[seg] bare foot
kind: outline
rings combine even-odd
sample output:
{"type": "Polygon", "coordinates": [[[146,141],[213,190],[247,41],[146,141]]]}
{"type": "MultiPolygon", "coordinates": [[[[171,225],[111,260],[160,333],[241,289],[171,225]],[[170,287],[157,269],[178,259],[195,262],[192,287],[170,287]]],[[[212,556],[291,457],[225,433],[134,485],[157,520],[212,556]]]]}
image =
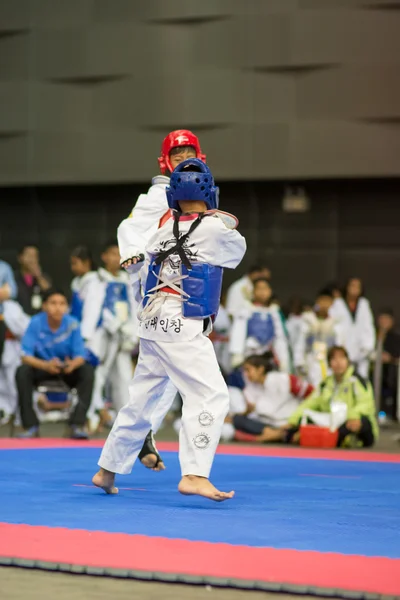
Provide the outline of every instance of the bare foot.
{"type": "Polygon", "coordinates": [[[300,440],[300,430],[293,435],[291,443],[294,444],[299,444],[300,440]]]}
{"type": "Polygon", "coordinates": [[[96,473],[92,479],[92,483],[97,487],[101,488],[108,494],[117,494],[119,489],[114,486],[115,474],[100,467],[100,470],[96,473]]]}
{"type": "Polygon", "coordinates": [[[275,442],[279,442],[283,441],[284,437],[284,431],[283,431],[279,429],[274,429],[270,427],[265,427],[263,431],[256,439],[257,441],[262,443],[275,442]]]}
{"type": "Polygon", "coordinates": [[[147,468],[157,472],[167,469],[166,468],[164,464],[163,461],[159,461],[157,465],[157,463],[158,457],[154,454],[148,454],[139,461],[147,468]]]}
{"type": "Polygon", "coordinates": [[[228,493],[219,491],[207,478],[191,475],[183,476],[178,486],[178,489],[181,494],[188,495],[197,495],[205,497],[215,501],[220,502],[233,498],[234,494],[234,490],[228,493]]]}

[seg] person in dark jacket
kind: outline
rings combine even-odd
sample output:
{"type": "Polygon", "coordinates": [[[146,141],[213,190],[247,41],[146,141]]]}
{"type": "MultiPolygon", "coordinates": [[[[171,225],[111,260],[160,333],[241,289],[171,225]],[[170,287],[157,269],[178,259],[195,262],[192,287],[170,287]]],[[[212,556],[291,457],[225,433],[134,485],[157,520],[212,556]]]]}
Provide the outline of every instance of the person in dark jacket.
{"type": "Polygon", "coordinates": [[[380,347],[382,352],[382,385],[381,408],[391,420],[397,420],[398,386],[398,363],[400,356],[400,333],[396,328],[393,310],[389,308],[387,309],[382,309],[379,313],[377,321],[377,333],[378,347],[380,347]]]}
{"type": "Polygon", "coordinates": [[[17,300],[26,314],[33,316],[42,310],[43,295],[51,286],[50,278],[41,271],[39,251],[35,245],[24,245],[18,254],[19,269],[15,273],[15,277],[18,288],[18,295],[17,300]]]}

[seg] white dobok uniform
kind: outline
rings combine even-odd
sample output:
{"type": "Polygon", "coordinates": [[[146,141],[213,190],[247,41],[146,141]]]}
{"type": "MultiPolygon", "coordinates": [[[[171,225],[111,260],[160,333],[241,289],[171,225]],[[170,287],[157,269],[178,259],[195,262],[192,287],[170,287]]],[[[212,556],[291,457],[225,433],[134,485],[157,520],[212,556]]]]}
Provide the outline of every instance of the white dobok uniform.
{"type": "Polygon", "coordinates": [[[106,381],[110,382],[113,404],[117,410],[129,401],[128,387],[132,374],[132,352],[137,343],[136,307],[128,275],[122,271],[116,277],[101,267],[87,285],[83,307],[81,327],[81,331],[87,347],[99,361],[100,365],[96,368],[91,407],[91,411],[103,408],[103,391],[106,381]]]}
{"type": "Polygon", "coordinates": [[[231,321],[225,307],[221,305],[213,325],[213,331],[212,340],[217,358],[219,364],[225,374],[229,374],[231,371],[231,364],[229,352],[229,339],[231,327],[231,321]]]}
{"type": "Polygon", "coordinates": [[[304,369],[308,381],[316,388],[330,373],[327,357],[329,349],[335,345],[343,346],[344,342],[344,334],[343,327],[331,317],[323,319],[318,318],[314,312],[308,312],[303,314],[302,319],[301,328],[295,345],[293,349],[294,364],[297,369],[304,369]]]}
{"type": "Polygon", "coordinates": [[[98,276],[96,271],[89,271],[83,275],[74,277],[71,283],[72,300],[71,301],[71,315],[78,319],[80,322],[82,319],[82,314],[83,306],[87,291],[89,283],[98,276]]]}
{"type": "Polygon", "coordinates": [[[245,275],[238,280],[231,284],[227,291],[226,310],[231,317],[234,317],[243,310],[252,299],[253,291],[253,285],[252,281],[248,275],[245,275]]]}
{"type": "Polygon", "coordinates": [[[376,336],[373,316],[369,301],[365,298],[361,297],[358,302],[354,318],[343,298],[336,299],[330,309],[329,314],[338,322],[342,325],[344,337],[344,345],[349,355],[350,359],[354,364],[357,371],[362,377],[367,378],[369,373],[370,356],[375,348],[376,336]]]}
{"type": "Polygon", "coordinates": [[[286,320],[286,328],[288,336],[289,343],[293,356],[299,338],[301,334],[301,330],[303,325],[303,315],[298,315],[290,314],[286,320]]]}
{"type": "Polygon", "coordinates": [[[235,367],[241,364],[247,356],[254,354],[260,355],[269,350],[273,351],[279,362],[279,367],[281,371],[288,372],[290,369],[290,358],[288,340],[284,330],[279,308],[275,304],[268,307],[257,306],[249,302],[246,307],[241,310],[234,318],[230,338],[230,353],[232,357],[232,365],[235,367]]]}
{"type": "MultiPolygon", "coordinates": [[[[152,185],[149,189],[147,194],[140,195],[129,217],[121,222],[118,228],[118,242],[121,258],[121,262],[144,253],[148,242],[158,229],[160,220],[169,209],[165,191],[170,181],[168,177],[161,175],[152,178],[152,185]]],[[[169,382],[153,414],[151,428],[154,433],[158,431],[166,414],[174,401],[177,391],[173,383],[169,382]]],[[[128,269],[135,299],[138,304],[141,300],[139,270],[134,267],[128,269]]]]}
{"type": "MultiPolygon", "coordinates": [[[[180,287],[182,263],[179,255],[174,253],[163,260],[160,275],[162,285],[182,293],[170,293],[162,290],[152,294],[148,303],[139,315],[140,350],[138,363],[130,387],[130,401],[119,413],[105,445],[99,461],[100,466],[110,471],[122,474],[130,473],[147,434],[152,425],[154,412],[159,408],[160,400],[170,379],[183,399],[182,422],[179,438],[179,453],[182,475],[209,476],[216,448],[219,442],[223,423],[229,408],[228,390],[218,365],[212,343],[206,335],[211,328],[211,319],[183,317],[183,304],[185,297],[180,287]]],[[[184,244],[183,249],[191,264],[205,264],[227,268],[235,268],[240,262],[246,250],[245,240],[236,230],[228,228],[218,215],[203,217],[203,219],[184,244]]],[[[147,246],[146,260],[141,272],[142,281],[146,281],[151,259],[174,245],[176,240],[173,234],[173,218],[169,218],[152,236],[147,246]]],[[[180,236],[188,232],[197,215],[184,215],[179,222],[180,236]]]]}
{"type": "Polygon", "coordinates": [[[4,411],[5,415],[10,416],[16,412],[18,403],[18,397],[15,379],[16,370],[21,364],[21,340],[30,322],[30,317],[25,314],[20,304],[12,300],[8,300],[3,302],[4,311],[3,315],[7,331],[0,367],[0,410],[4,411]]]}

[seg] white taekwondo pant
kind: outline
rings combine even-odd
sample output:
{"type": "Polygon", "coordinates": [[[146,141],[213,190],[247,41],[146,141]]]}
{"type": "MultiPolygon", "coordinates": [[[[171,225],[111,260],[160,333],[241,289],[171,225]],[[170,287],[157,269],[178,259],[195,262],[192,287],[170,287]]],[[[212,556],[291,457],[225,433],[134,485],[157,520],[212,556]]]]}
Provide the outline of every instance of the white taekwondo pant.
{"type": "MultiPolygon", "coordinates": [[[[104,407],[103,394],[103,390],[107,381],[109,381],[111,388],[112,399],[114,407],[118,412],[129,400],[129,386],[132,379],[132,359],[129,352],[118,350],[118,340],[113,340],[108,345],[104,362],[99,365],[95,371],[95,378],[89,415],[93,414],[104,407]]],[[[170,381],[168,384],[153,413],[151,423],[151,428],[154,433],[158,431],[175,398],[177,391],[176,387],[170,381]]]]}
{"type": "Polygon", "coordinates": [[[5,414],[9,416],[16,413],[18,405],[18,397],[15,379],[16,371],[21,363],[21,346],[19,341],[15,340],[5,340],[4,347],[0,369],[0,409],[4,410],[5,414]]]}
{"type": "Polygon", "coordinates": [[[103,449],[98,465],[114,473],[125,474],[130,473],[147,434],[152,426],[153,416],[160,398],[164,392],[169,379],[181,394],[183,403],[182,414],[182,424],[179,437],[179,457],[182,475],[193,475],[209,477],[215,452],[219,442],[223,424],[229,408],[229,396],[226,384],[220,370],[211,341],[201,333],[192,340],[183,342],[166,342],[141,339],[139,358],[133,379],[129,387],[130,400],[120,411],[103,449]]]}

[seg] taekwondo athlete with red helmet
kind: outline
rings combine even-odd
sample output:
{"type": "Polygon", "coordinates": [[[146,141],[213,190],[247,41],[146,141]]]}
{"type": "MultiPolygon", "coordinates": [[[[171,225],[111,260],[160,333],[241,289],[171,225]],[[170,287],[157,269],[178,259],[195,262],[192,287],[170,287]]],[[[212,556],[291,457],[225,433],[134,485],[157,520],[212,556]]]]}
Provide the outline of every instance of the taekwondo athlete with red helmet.
{"type": "MultiPolygon", "coordinates": [[[[118,229],[118,241],[121,258],[121,266],[130,273],[136,301],[141,302],[141,292],[138,272],[140,268],[135,265],[144,254],[146,245],[152,234],[157,230],[160,220],[168,210],[168,205],[165,190],[169,183],[169,176],[177,165],[187,158],[196,157],[205,162],[206,157],[201,150],[199,140],[190,130],[177,130],[168,134],[162,142],[161,155],[158,159],[161,174],[152,179],[152,185],[146,194],[140,195],[129,217],[122,221],[118,229]]],[[[139,457],[143,465],[158,472],[166,468],[156,447],[153,435],[161,426],[164,416],[173,403],[177,390],[170,381],[152,417],[152,426],[147,436],[139,457]]]]}
{"type": "Polygon", "coordinates": [[[120,411],[103,449],[99,462],[100,469],[93,479],[94,484],[110,494],[119,492],[114,486],[115,474],[129,474],[152,424],[152,415],[169,381],[178,389],[183,401],[182,422],[179,439],[179,456],[182,477],[178,487],[180,492],[187,495],[200,495],[216,501],[222,501],[233,497],[234,492],[222,492],[216,489],[208,479],[229,405],[229,393],[218,364],[213,346],[208,336],[212,328],[212,320],[218,312],[224,268],[235,268],[241,261],[246,250],[245,239],[236,231],[237,219],[233,216],[218,210],[218,191],[208,166],[196,157],[182,162],[174,171],[166,191],[170,210],[148,242],[146,248],[146,258],[140,274],[144,287],[144,297],[138,313],[140,346],[139,359],[130,388],[130,401],[120,411]]]}

